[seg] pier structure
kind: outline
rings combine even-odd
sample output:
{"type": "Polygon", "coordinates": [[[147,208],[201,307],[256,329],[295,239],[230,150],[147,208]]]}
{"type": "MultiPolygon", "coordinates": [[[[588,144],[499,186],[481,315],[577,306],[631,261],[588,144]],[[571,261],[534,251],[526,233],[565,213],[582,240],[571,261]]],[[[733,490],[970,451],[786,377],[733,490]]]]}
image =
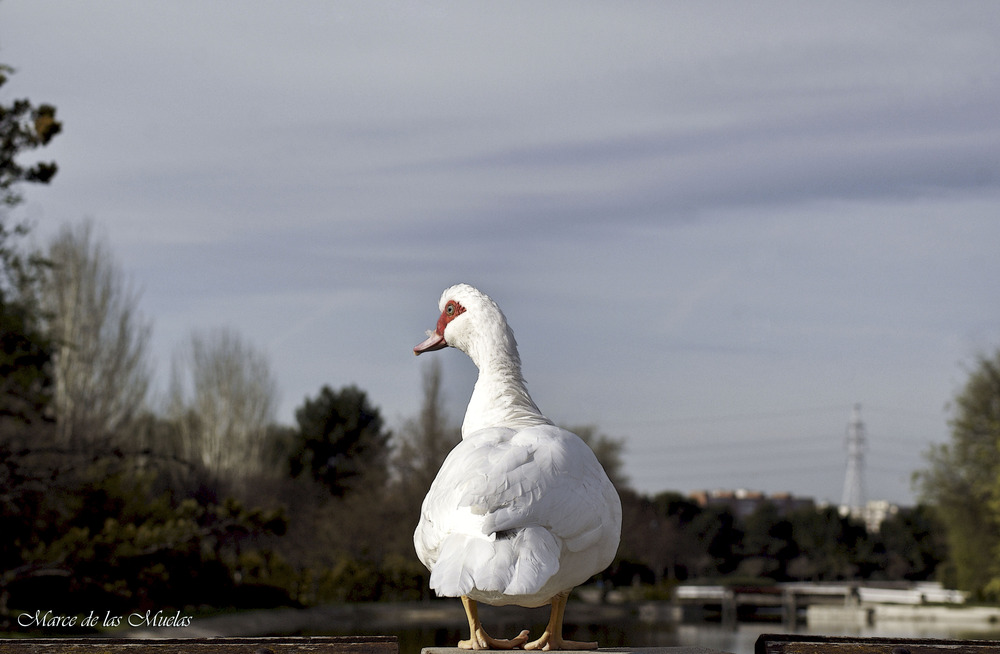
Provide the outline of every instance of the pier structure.
{"type": "Polygon", "coordinates": [[[760,617],[764,613],[775,619],[778,615],[785,626],[792,627],[804,620],[807,613],[818,608],[831,609],[840,614],[847,610],[852,615],[866,615],[871,607],[882,604],[898,606],[945,605],[957,605],[965,602],[965,593],[944,588],[939,583],[893,584],[869,585],[858,582],[813,583],[809,582],[790,582],[766,586],[680,585],[674,591],[674,603],[681,608],[688,607],[718,614],[723,624],[735,624],[740,617],[760,617]]]}

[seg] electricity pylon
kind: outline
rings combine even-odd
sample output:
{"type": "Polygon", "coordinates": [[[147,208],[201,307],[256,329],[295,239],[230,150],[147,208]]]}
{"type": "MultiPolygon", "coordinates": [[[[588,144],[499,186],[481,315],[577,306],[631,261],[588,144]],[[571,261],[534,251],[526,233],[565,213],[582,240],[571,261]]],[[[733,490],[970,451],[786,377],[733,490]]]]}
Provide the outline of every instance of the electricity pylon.
{"type": "Polygon", "coordinates": [[[855,404],[853,408],[852,417],[847,429],[847,435],[845,441],[847,452],[847,465],[840,511],[844,515],[860,516],[864,511],[866,499],[864,476],[864,457],[866,449],[866,439],[865,426],[861,419],[861,404],[855,404]]]}

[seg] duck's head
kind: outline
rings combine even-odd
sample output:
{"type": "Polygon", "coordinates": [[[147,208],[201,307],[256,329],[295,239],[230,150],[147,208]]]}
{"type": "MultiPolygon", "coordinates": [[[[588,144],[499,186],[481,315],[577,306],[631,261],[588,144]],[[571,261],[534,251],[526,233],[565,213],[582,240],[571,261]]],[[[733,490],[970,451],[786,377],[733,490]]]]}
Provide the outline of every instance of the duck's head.
{"type": "Polygon", "coordinates": [[[458,284],[445,290],[439,302],[440,316],[434,331],[428,330],[428,338],[413,348],[415,355],[452,346],[466,352],[478,365],[486,352],[500,350],[516,356],[516,345],[504,315],[495,302],[486,294],[467,284],[458,284]]]}

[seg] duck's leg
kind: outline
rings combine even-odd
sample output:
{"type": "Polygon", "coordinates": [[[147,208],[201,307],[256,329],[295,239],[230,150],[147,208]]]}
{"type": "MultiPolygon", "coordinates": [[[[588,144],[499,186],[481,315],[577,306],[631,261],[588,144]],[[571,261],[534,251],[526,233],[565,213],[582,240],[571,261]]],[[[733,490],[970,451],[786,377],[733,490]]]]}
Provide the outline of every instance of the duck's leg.
{"type": "Polygon", "coordinates": [[[524,645],[525,650],[586,650],[598,648],[598,642],[585,642],[564,640],[562,636],[564,612],[569,593],[565,592],[553,597],[549,622],[544,632],[540,638],[524,645]]]}
{"type": "Polygon", "coordinates": [[[512,649],[522,646],[528,641],[529,630],[524,630],[516,637],[512,639],[497,639],[488,635],[483,628],[479,620],[477,602],[464,595],[461,598],[468,618],[470,630],[470,639],[459,641],[458,647],[464,649],[512,649]]]}

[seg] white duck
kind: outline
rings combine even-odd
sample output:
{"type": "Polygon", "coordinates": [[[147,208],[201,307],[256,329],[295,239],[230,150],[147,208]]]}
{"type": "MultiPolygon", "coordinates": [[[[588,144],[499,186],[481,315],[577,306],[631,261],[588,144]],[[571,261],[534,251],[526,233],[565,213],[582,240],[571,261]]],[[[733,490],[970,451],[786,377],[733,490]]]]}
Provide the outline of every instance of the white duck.
{"type": "Polygon", "coordinates": [[[425,499],[413,540],[418,557],[431,572],[430,587],[440,596],[461,596],[468,618],[472,637],[458,645],[466,649],[595,649],[598,644],[563,640],[563,615],[569,591],[611,564],[620,542],[621,506],[618,494],[590,448],[577,435],[556,426],[539,411],[526,390],[515,340],[502,311],[487,295],[468,285],[460,284],[445,290],[438,305],[441,312],[435,332],[413,349],[415,354],[453,346],[470,355],[480,372],[463,422],[462,440],[446,458],[425,499]],[[477,603],[534,607],[551,603],[550,621],[541,638],[529,643],[527,629],[510,640],[490,637],[478,619],[477,603]]]}

